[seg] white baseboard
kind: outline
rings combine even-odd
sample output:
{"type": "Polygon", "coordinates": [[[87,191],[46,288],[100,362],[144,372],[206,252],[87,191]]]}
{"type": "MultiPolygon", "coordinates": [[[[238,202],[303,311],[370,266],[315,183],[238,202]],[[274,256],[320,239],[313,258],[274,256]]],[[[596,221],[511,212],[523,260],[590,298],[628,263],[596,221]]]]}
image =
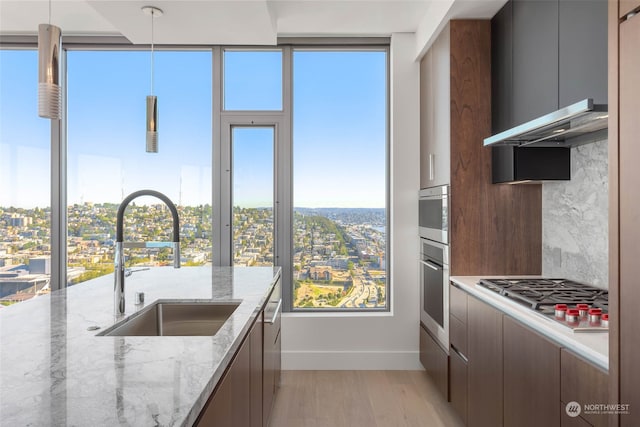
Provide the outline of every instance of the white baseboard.
{"type": "Polygon", "coordinates": [[[395,352],[383,351],[282,351],[282,370],[420,370],[424,369],[419,361],[419,351],[399,351],[395,352]]]}

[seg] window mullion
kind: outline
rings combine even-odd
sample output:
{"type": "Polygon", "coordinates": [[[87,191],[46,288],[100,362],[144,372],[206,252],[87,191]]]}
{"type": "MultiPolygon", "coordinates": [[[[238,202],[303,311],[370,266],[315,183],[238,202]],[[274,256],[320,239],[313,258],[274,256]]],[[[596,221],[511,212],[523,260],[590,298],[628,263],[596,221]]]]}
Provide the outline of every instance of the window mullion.
{"type": "Polygon", "coordinates": [[[67,287],[67,184],[67,149],[66,133],[67,105],[67,71],[66,50],[63,51],[60,57],[63,89],[62,94],[62,120],[51,120],[51,220],[50,224],[51,230],[51,276],[50,283],[51,291],[67,287]]]}

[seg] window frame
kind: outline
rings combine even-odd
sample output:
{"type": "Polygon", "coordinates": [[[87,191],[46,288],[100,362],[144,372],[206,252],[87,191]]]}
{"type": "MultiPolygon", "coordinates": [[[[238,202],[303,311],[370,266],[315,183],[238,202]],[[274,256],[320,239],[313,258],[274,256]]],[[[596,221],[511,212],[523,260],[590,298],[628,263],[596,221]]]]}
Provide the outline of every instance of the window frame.
{"type": "MultiPolygon", "coordinates": [[[[334,38],[328,37],[308,38],[279,38],[276,46],[178,45],[155,45],[156,50],[196,50],[212,52],[212,199],[212,246],[220,249],[212,254],[213,266],[231,265],[219,255],[223,248],[232,245],[232,237],[226,238],[221,231],[224,224],[222,209],[224,179],[222,141],[225,122],[241,125],[264,119],[271,123],[278,122],[278,135],[276,143],[275,201],[276,205],[275,246],[275,260],[288,260],[281,264],[283,285],[283,311],[292,313],[334,316],[340,313],[367,315],[392,312],[391,230],[390,121],[390,38],[383,37],[369,38],[334,38]],[[339,51],[361,51],[372,50],[385,52],[386,62],[385,102],[386,114],[385,172],[386,260],[386,306],[382,308],[325,309],[293,309],[293,137],[292,133],[293,119],[293,50],[339,51]],[[235,51],[282,50],[282,110],[248,111],[223,109],[224,93],[224,67],[223,58],[225,50],[235,51]],[[287,228],[279,224],[291,224],[287,228]]],[[[68,36],[63,38],[61,57],[63,92],[62,102],[63,116],[61,120],[51,122],[51,290],[57,290],[67,288],[67,76],[67,51],[72,50],[149,50],[148,45],[133,45],[122,36],[68,36]]],[[[37,36],[5,36],[0,43],[0,49],[37,49],[37,36]]]]}

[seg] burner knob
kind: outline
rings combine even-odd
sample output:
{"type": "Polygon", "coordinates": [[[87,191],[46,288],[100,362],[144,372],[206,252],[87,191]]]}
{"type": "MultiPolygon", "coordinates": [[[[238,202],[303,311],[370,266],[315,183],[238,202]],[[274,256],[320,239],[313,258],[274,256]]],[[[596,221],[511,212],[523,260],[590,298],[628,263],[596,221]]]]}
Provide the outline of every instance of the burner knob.
{"type": "Polygon", "coordinates": [[[555,307],[555,317],[561,320],[565,320],[566,313],[568,308],[566,304],[556,304],[555,307]]]}
{"type": "Polygon", "coordinates": [[[566,320],[568,324],[573,325],[578,325],[580,321],[579,313],[579,309],[568,309],[566,313],[566,320]]]}
{"type": "Polygon", "coordinates": [[[589,306],[588,304],[577,304],[576,307],[579,311],[579,316],[582,318],[586,318],[588,314],[589,306]]]}
{"type": "Polygon", "coordinates": [[[588,310],[589,322],[589,324],[593,326],[599,326],[601,323],[602,309],[598,308],[592,308],[588,310]]]}

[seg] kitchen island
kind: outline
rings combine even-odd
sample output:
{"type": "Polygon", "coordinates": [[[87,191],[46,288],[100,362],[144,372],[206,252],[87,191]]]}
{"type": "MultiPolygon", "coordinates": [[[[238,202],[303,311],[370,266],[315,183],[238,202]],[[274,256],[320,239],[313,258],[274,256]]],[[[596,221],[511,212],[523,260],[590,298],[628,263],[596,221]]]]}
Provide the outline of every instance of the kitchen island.
{"type": "Polygon", "coordinates": [[[114,316],[113,276],[109,275],[26,301],[0,310],[0,425],[15,426],[65,425],[80,426],[190,426],[195,422],[266,302],[271,291],[280,278],[280,267],[192,267],[183,269],[157,268],[137,272],[126,279],[126,313],[120,316],[114,316]],[[214,336],[96,336],[100,332],[158,301],[234,301],[240,303],[231,316],[214,336]],[[145,302],[134,306],[135,292],[145,292],[145,302]]]}

